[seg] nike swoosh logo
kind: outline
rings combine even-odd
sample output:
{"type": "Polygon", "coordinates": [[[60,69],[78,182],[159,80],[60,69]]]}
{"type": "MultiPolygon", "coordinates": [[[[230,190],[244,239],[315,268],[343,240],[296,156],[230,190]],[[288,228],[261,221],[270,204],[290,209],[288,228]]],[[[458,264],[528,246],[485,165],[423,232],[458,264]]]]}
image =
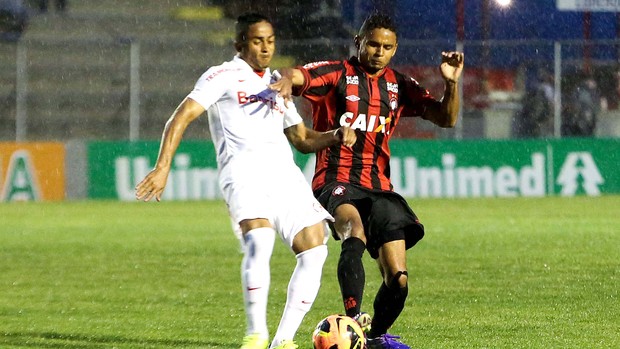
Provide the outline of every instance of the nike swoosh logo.
{"type": "Polygon", "coordinates": [[[248,291],[252,291],[260,289],[262,287],[253,287],[255,288],[248,287],[247,289],[248,291]]]}

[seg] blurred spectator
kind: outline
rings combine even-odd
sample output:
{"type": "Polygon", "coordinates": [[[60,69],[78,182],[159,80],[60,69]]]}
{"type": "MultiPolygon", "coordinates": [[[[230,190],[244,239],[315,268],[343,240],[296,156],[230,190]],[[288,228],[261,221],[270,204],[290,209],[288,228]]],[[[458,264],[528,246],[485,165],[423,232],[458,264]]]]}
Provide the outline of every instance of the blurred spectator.
{"type": "Polygon", "coordinates": [[[316,41],[307,47],[295,46],[291,49],[287,50],[287,53],[292,54],[300,61],[305,62],[309,62],[316,61],[320,59],[342,59],[348,57],[349,53],[349,41],[355,34],[347,29],[342,19],[341,5],[339,0],[321,0],[296,3],[293,1],[286,16],[278,17],[278,28],[283,28],[282,32],[285,39],[306,39],[316,41]],[[345,45],[338,45],[330,40],[337,39],[347,40],[345,45]]]}
{"type": "Polygon", "coordinates": [[[565,99],[565,106],[566,106],[561,129],[562,136],[593,136],[596,128],[597,118],[600,108],[600,93],[596,82],[593,77],[589,75],[585,75],[583,79],[572,91],[569,97],[565,99]]]}
{"type": "MultiPolygon", "coordinates": [[[[38,4],[40,12],[45,14],[48,10],[49,0],[38,0],[38,4]]],[[[66,9],[66,0],[55,0],[55,6],[57,11],[60,12],[64,12],[66,9]]]]}
{"type": "Polygon", "coordinates": [[[554,98],[554,77],[544,69],[539,69],[534,83],[526,86],[522,102],[522,106],[515,118],[513,128],[515,138],[537,138],[550,136],[553,132],[554,98]]]}
{"type": "Polygon", "coordinates": [[[27,26],[29,17],[28,11],[22,0],[0,0],[0,41],[17,42],[20,38],[27,26]]]}
{"type": "Polygon", "coordinates": [[[342,5],[340,0],[324,0],[310,1],[288,0],[274,0],[269,2],[269,6],[265,7],[264,2],[252,0],[209,0],[210,5],[224,5],[224,13],[230,18],[236,18],[237,14],[249,11],[255,11],[263,13],[274,19],[275,24],[279,29],[278,36],[280,52],[293,56],[301,62],[310,62],[320,59],[342,59],[349,56],[350,40],[356,33],[350,31],[342,19],[342,5]],[[299,45],[295,43],[299,40],[311,40],[310,44],[299,45]],[[339,45],[335,41],[342,40],[343,44],[339,45]]]}

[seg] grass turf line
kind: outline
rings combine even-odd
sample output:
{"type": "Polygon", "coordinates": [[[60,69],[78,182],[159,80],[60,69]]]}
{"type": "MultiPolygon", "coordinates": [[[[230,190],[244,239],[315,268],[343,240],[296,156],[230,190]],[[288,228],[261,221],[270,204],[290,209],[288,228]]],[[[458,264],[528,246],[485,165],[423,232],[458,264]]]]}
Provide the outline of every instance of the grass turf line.
{"type": "MultiPolygon", "coordinates": [[[[222,202],[195,202],[129,203],[96,201],[86,202],[0,204],[0,348],[238,348],[245,329],[239,271],[241,256],[222,202]]],[[[620,348],[617,330],[618,323],[620,220],[617,214],[620,196],[605,196],[596,198],[434,199],[409,201],[427,228],[427,235],[408,255],[410,293],[406,308],[392,330],[414,348],[620,348]]],[[[301,349],[311,349],[310,336],[315,324],[326,315],[342,312],[335,270],[339,251],[339,243],[329,240],[330,253],[324,269],[322,288],[313,308],[304,321],[297,337],[301,349]]],[[[286,286],[295,261],[292,255],[278,240],[272,260],[272,287],[268,312],[270,330],[274,334],[285,299],[286,286]]],[[[365,254],[367,283],[363,309],[372,313],[372,301],[381,281],[373,261],[365,254]]]]}

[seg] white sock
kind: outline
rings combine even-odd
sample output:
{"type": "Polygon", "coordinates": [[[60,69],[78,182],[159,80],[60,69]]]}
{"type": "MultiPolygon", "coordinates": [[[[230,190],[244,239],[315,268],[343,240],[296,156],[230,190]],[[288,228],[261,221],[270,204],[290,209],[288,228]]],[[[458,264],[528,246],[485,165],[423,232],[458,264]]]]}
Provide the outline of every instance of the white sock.
{"type": "Polygon", "coordinates": [[[269,264],[273,249],[275,238],[275,231],[271,228],[258,228],[250,231],[244,236],[245,245],[244,248],[244,255],[241,267],[241,276],[245,305],[247,324],[246,334],[259,334],[265,338],[269,338],[266,315],[270,281],[270,268],[269,264]]]}
{"type": "Polygon", "coordinates": [[[296,255],[297,263],[288,285],[287,300],[284,311],[274,338],[271,344],[271,348],[275,347],[285,340],[293,340],[296,333],[302,321],[306,314],[310,309],[318,293],[320,286],[323,266],[328,254],[327,245],[321,245],[300,253],[296,255]]]}

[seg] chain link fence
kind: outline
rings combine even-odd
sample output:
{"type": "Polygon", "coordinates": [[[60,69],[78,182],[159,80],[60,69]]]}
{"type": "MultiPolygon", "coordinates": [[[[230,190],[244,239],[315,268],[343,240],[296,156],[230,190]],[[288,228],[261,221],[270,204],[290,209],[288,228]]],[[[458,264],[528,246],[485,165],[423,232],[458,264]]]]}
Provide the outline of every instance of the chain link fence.
{"type": "MultiPolygon", "coordinates": [[[[223,42],[220,46],[201,40],[162,40],[145,41],[117,40],[72,40],[21,41],[17,43],[0,43],[0,141],[34,141],[82,139],[113,140],[136,139],[159,139],[165,122],[177,105],[189,92],[197,78],[209,67],[231,58],[235,53],[230,42],[223,42]]],[[[620,137],[619,83],[620,72],[618,61],[619,41],[576,41],[556,42],[542,41],[495,41],[462,43],[467,61],[463,81],[462,119],[456,128],[447,130],[439,129],[422,120],[406,120],[400,124],[396,137],[417,138],[485,138],[496,139],[582,136],[605,137],[620,137]]],[[[443,85],[438,68],[442,51],[454,50],[455,42],[401,40],[392,66],[414,77],[437,97],[442,97],[443,85]]],[[[346,58],[355,53],[350,40],[334,39],[278,40],[278,57],[272,62],[275,68],[317,60],[346,58]]],[[[209,138],[206,118],[200,118],[187,132],[187,138],[209,138]]],[[[303,101],[298,101],[305,115],[309,112],[303,101]]]]}

